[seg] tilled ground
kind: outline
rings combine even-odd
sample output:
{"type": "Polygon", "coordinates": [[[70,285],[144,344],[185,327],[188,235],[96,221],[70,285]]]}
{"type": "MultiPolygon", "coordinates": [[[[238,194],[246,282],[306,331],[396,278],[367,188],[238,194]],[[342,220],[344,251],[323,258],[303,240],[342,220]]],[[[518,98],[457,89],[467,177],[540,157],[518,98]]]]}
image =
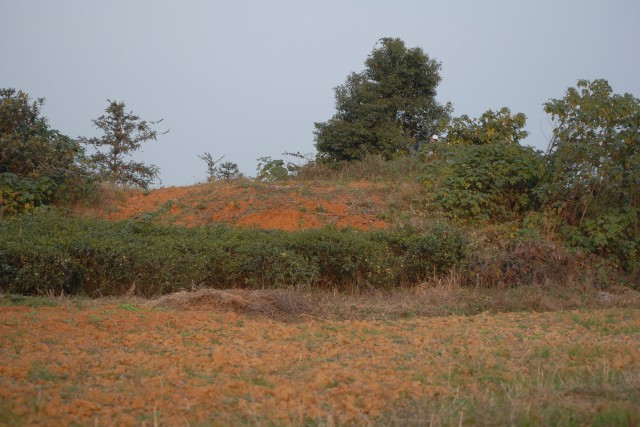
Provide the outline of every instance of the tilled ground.
{"type": "Polygon", "coordinates": [[[231,313],[192,310],[184,311],[144,307],[125,302],[90,306],[27,307],[19,306],[0,307],[0,424],[97,425],[302,424],[461,424],[564,423],[638,424],[639,402],[639,310],[634,308],[467,316],[387,321],[309,321],[289,323],[231,313]]]}

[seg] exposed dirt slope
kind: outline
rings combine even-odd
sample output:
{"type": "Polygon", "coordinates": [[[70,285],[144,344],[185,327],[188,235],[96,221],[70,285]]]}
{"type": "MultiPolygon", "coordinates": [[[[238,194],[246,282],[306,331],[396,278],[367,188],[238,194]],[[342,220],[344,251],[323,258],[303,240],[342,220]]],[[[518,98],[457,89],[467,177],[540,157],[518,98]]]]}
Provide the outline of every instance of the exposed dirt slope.
{"type": "Polygon", "coordinates": [[[127,191],[116,197],[106,206],[84,209],[84,213],[114,220],[142,217],[160,222],[189,226],[223,223],[244,227],[257,227],[265,229],[296,230],[322,227],[330,224],[339,228],[374,229],[386,228],[388,224],[382,219],[389,203],[399,199],[413,190],[412,185],[407,183],[399,185],[365,182],[350,182],[342,185],[335,182],[311,182],[307,183],[291,182],[280,184],[266,184],[243,180],[228,182],[217,182],[186,187],[172,187],[147,191],[127,191]]]}

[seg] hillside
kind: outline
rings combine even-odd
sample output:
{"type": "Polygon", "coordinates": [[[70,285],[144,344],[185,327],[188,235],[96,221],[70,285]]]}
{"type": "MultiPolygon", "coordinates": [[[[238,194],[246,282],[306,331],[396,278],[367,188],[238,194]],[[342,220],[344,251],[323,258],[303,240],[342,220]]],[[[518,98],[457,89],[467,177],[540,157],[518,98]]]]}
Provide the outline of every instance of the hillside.
{"type": "Polygon", "coordinates": [[[270,184],[244,180],[226,182],[222,181],[183,187],[170,187],[146,191],[138,190],[121,191],[103,199],[100,207],[82,207],[78,210],[86,215],[95,216],[113,221],[135,218],[152,219],[161,223],[190,226],[222,223],[242,227],[254,227],[289,231],[320,228],[329,224],[343,229],[349,227],[360,230],[385,229],[390,225],[386,218],[390,205],[398,204],[405,197],[417,191],[417,185],[410,183],[396,184],[364,181],[346,182],[321,181],[307,182],[293,181],[277,184],[270,184]]]}

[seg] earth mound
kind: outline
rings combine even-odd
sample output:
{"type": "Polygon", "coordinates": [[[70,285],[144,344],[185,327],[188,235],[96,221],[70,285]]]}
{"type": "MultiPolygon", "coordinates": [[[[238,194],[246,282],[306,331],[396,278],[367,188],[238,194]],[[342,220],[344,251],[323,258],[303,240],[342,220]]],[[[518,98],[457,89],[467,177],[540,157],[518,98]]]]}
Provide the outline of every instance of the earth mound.
{"type": "Polygon", "coordinates": [[[178,310],[192,310],[232,312],[250,315],[264,316],[276,320],[286,321],[294,320],[311,312],[311,307],[301,294],[291,291],[282,289],[270,290],[257,290],[229,289],[225,290],[213,289],[204,289],[192,292],[183,291],[163,296],[146,304],[151,307],[168,308],[178,310]]]}
{"type": "Polygon", "coordinates": [[[387,228],[389,224],[383,218],[389,204],[397,203],[416,189],[411,185],[394,185],[381,183],[353,182],[342,184],[331,182],[293,183],[273,184],[239,180],[239,181],[206,183],[187,187],[171,187],[146,191],[105,188],[100,198],[102,202],[94,206],[78,206],[76,210],[81,214],[116,221],[128,219],[141,219],[165,224],[191,227],[221,223],[249,228],[274,229],[290,231],[318,228],[329,226],[366,230],[387,228]]]}

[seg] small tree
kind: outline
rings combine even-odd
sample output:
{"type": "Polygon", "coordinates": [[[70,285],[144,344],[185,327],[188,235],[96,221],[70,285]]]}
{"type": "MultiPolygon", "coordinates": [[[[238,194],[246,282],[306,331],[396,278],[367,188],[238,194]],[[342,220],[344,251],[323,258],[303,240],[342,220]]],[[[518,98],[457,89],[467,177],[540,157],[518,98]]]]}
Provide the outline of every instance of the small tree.
{"type": "Polygon", "coordinates": [[[611,208],[639,208],[639,99],[630,94],[612,94],[612,89],[606,80],[580,80],[575,88],[568,88],[564,99],[552,100],[545,104],[545,109],[556,125],[548,150],[548,177],[547,197],[572,223],[580,223],[588,214],[611,208]]]}
{"type": "Polygon", "coordinates": [[[238,177],[239,173],[238,164],[228,161],[221,164],[219,168],[216,176],[220,179],[230,180],[238,177]]]}
{"type": "Polygon", "coordinates": [[[205,151],[202,155],[198,155],[199,158],[205,162],[207,166],[208,176],[208,181],[212,181],[217,179],[220,169],[218,163],[226,156],[222,155],[219,159],[215,160],[211,154],[205,151]]]}
{"type": "Polygon", "coordinates": [[[119,102],[108,100],[109,105],[105,110],[105,114],[92,121],[95,127],[103,131],[104,136],[89,138],[81,137],[80,141],[86,144],[95,146],[98,151],[90,157],[102,178],[117,185],[133,185],[146,189],[159,176],[159,168],[153,165],[147,165],[141,162],[126,160],[132,153],[140,148],[142,143],[151,140],[157,140],[158,132],[151,127],[163,121],[145,121],[131,112],[126,112],[124,102],[119,102]],[[103,147],[107,147],[106,153],[99,150],[103,147]]]}
{"type": "Polygon", "coordinates": [[[269,156],[265,157],[261,157],[257,159],[258,163],[257,168],[257,179],[261,181],[271,182],[283,180],[287,179],[288,177],[295,176],[306,166],[313,164],[312,154],[302,154],[299,152],[294,153],[290,152],[284,152],[283,155],[290,158],[297,159],[293,161],[287,161],[280,159],[273,159],[269,156]]]}
{"type": "Polygon", "coordinates": [[[452,120],[447,129],[447,141],[451,144],[470,144],[479,145],[500,142],[514,144],[527,137],[528,132],[524,130],[526,122],[526,116],[522,113],[512,115],[508,107],[504,107],[497,111],[489,110],[482,114],[479,119],[470,119],[467,115],[463,115],[452,120]]]}
{"type": "Polygon", "coordinates": [[[639,271],[639,186],[640,108],[639,99],[630,94],[613,94],[612,89],[606,80],[579,80],[576,88],[569,88],[562,99],[553,99],[545,104],[545,110],[551,117],[555,126],[548,150],[546,181],[541,189],[541,196],[546,203],[564,217],[568,224],[563,233],[570,243],[618,260],[625,269],[639,271]]]}

